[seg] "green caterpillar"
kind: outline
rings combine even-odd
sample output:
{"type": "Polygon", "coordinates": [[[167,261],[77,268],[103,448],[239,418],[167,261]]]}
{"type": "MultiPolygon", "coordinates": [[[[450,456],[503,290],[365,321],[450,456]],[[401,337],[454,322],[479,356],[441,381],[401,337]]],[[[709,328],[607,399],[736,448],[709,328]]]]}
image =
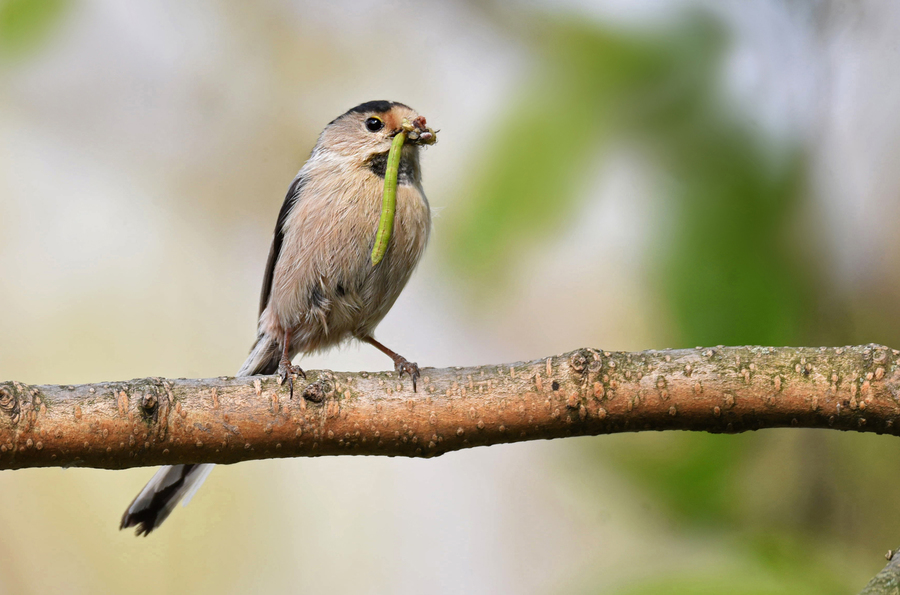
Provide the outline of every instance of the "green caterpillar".
{"type": "Polygon", "coordinates": [[[402,148],[407,136],[407,123],[404,121],[404,129],[394,136],[388,156],[384,180],[384,189],[381,215],[371,256],[371,260],[373,267],[383,259],[392,235],[395,213],[399,166],[402,148]]]}

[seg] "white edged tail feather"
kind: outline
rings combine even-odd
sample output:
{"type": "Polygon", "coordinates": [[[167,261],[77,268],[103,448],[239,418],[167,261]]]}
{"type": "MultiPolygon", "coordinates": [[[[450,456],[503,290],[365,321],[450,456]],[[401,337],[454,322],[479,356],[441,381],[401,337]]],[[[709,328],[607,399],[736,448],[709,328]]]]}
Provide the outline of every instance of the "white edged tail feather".
{"type": "Polygon", "coordinates": [[[206,478],[214,466],[213,464],[196,464],[194,465],[184,465],[164,466],[158,471],[138,495],[123,515],[120,529],[136,526],[136,535],[148,534],[167,518],[180,500],[184,499],[185,506],[206,478]]]}
{"type": "MultiPolygon", "coordinates": [[[[164,521],[180,501],[186,506],[212,470],[215,464],[183,464],[161,467],[134,500],[124,514],[119,529],[136,526],[136,535],[147,535],[164,521]]],[[[277,370],[280,357],[278,346],[265,336],[260,336],[237,376],[250,376],[258,374],[272,374],[277,370]]]]}

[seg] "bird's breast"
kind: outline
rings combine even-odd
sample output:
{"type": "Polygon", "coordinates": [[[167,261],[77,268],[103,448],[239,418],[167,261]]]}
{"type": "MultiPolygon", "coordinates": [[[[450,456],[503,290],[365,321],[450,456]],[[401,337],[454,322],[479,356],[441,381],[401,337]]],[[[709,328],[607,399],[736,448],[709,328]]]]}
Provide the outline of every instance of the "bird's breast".
{"type": "Polygon", "coordinates": [[[261,326],[269,325],[273,332],[290,328],[298,343],[297,350],[308,351],[333,345],[348,335],[369,334],[394,303],[421,257],[429,236],[431,221],[429,206],[419,184],[398,184],[393,233],[384,258],[378,265],[372,266],[371,254],[381,213],[384,180],[371,171],[364,170],[353,176],[329,177],[342,180],[342,184],[328,184],[327,180],[311,178],[286,221],[283,247],[274,271],[272,298],[260,321],[261,326]]]}

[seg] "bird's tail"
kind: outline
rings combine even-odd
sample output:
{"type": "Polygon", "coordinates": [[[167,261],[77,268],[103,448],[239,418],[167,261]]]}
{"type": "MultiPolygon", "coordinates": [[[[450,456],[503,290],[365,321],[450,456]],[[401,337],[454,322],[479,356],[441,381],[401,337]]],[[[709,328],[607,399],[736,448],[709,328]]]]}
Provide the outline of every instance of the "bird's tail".
{"type": "Polygon", "coordinates": [[[135,499],[124,514],[119,529],[136,526],[136,535],[147,535],[169,515],[180,500],[184,498],[184,506],[188,503],[193,494],[200,486],[215,465],[212,464],[162,466],[135,499]]]}
{"type": "Polygon", "coordinates": [[[238,372],[237,376],[269,375],[275,373],[278,369],[281,357],[281,350],[277,341],[265,334],[260,334],[249,355],[238,372]]]}
{"type": "MultiPolygon", "coordinates": [[[[165,520],[179,502],[183,499],[183,507],[187,505],[194,494],[212,470],[215,464],[184,464],[161,467],[130,505],[124,514],[121,522],[120,529],[137,526],[136,535],[148,534],[165,520]]],[[[278,369],[280,358],[280,350],[278,344],[265,335],[260,335],[237,376],[249,376],[261,374],[272,374],[278,369]]]]}

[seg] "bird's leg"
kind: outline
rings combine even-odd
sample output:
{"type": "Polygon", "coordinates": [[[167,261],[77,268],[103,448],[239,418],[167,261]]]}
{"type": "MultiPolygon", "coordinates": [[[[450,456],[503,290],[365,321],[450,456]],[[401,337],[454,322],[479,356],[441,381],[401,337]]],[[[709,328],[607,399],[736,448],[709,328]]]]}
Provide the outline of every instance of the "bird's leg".
{"type": "Polygon", "coordinates": [[[279,366],[278,370],[282,383],[289,380],[290,384],[290,400],[293,396],[293,375],[298,374],[305,379],[306,377],[305,372],[298,366],[292,365],[289,355],[289,349],[291,338],[291,330],[286,330],[284,334],[282,357],[279,362],[279,366]]]}
{"type": "Polygon", "coordinates": [[[413,389],[415,393],[417,389],[417,380],[420,375],[418,364],[410,361],[398,354],[379,342],[373,336],[366,336],[361,339],[372,345],[381,351],[393,360],[395,365],[395,369],[401,377],[404,373],[409,375],[412,381],[413,389]]]}

